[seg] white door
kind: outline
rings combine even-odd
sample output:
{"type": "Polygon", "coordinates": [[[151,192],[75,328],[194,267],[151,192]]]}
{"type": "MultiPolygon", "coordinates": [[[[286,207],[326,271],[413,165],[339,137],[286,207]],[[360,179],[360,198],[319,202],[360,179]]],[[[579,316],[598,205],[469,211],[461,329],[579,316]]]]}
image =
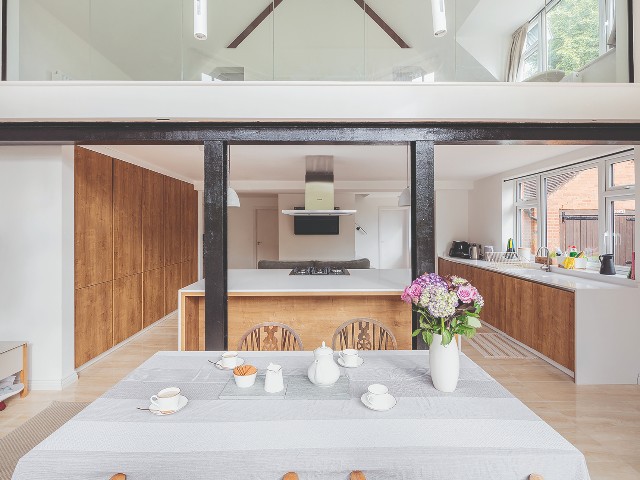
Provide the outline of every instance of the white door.
{"type": "Polygon", "coordinates": [[[379,269],[389,269],[410,268],[410,253],[409,249],[410,241],[409,228],[410,224],[409,219],[409,208],[389,208],[381,207],[379,210],[379,269]]]}
{"type": "Polygon", "coordinates": [[[278,231],[278,214],[276,209],[255,209],[256,227],[256,267],[259,260],[279,260],[278,231]]]}

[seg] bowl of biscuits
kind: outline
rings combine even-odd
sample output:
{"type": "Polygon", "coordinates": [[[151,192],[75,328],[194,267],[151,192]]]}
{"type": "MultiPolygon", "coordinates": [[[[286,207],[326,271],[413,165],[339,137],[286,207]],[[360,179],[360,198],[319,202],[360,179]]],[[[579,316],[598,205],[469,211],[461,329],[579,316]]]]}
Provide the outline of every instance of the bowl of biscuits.
{"type": "Polygon", "coordinates": [[[257,369],[255,366],[246,364],[247,365],[238,366],[233,369],[233,373],[236,385],[241,388],[247,388],[253,386],[255,382],[257,374],[257,369]]]}

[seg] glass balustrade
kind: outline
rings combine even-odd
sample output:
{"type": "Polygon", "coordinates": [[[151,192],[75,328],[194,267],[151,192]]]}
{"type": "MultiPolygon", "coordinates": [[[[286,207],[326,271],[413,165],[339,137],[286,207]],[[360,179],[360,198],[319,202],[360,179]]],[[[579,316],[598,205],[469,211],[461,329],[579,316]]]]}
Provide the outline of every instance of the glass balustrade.
{"type": "Polygon", "coordinates": [[[7,80],[40,81],[63,80],[134,81],[262,81],[473,82],[537,81],[554,82],[629,82],[628,0],[316,0],[7,0],[7,80]],[[206,3],[206,40],[194,38],[194,8],[206,3]],[[433,35],[442,25],[447,27],[445,35],[433,35]]]}

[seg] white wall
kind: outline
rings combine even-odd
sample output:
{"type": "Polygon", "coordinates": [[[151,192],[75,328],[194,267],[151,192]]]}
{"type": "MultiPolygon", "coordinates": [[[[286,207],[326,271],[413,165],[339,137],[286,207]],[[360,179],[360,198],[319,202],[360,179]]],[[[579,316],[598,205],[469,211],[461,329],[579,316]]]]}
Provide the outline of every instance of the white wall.
{"type": "Polygon", "coordinates": [[[59,70],[74,80],[86,80],[94,78],[107,78],[119,80],[131,80],[126,74],[65,25],[34,1],[18,2],[14,0],[9,7],[13,13],[18,10],[17,6],[19,3],[19,18],[29,20],[19,22],[18,26],[14,25],[9,32],[8,44],[20,45],[17,49],[8,51],[9,58],[7,76],[9,80],[49,81],[53,71],[59,70]],[[18,54],[18,59],[12,57],[18,54]]]}
{"type": "Polygon", "coordinates": [[[256,268],[256,255],[255,257],[256,236],[255,212],[258,207],[268,208],[278,208],[278,197],[275,195],[255,196],[245,195],[239,195],[240,201],[240,207],[228,208],[227,242],[228,264],[228,269],[249,269],[256,268]]]}
{"type": "MultiPolygon", "coordinates": [[[[400,191],[392,195],[386,194],[372,194],[368,196],[356,195],[355,207],[357,211],[355,215],[355,223],[363,228],[366,234],[362,231],[355,231],[355,258],[368,258],[371,263],[371,268],[379,268],[379,211],[381,207],[398,207],[398,197],[400,191]]],[[[410,223],[408,226],[410,230],[410,223]]]]}
{"type": "Polygon", "coordinates": [[[474,182],[474,189],[468,193],[468,236],[476,243],[493,246],[495,251],[503,251],[506,247],[507,238],[513,237],[513,214],[509,206],[509,200],[513,204],[511,187],[503,182],[503,175],[497,175],[474,182]]]}
{"type": "MultiPolygon", "coordinates": [[[[294,222],[293,217],[280,214],[279,219],[279,252],[280,260],[350,260],[355,258],[355,215],[341,216],[339,220],[339,235],[324,235],[318,236],[294,235],[294,222]]],[[[304,206],[304,194],[279,194],[278,199],[278,211],[304,206]]],[[[355,209],[355,194],[335,193],[335,206],[344,209],[355,209]]]]}
{"type": "Polygon", "coordinates": [[[0,339],[5,340],[25,340],[29,342],[31,383],[33,389],[60,389],[63,385],[76,379],[73,360],[74,351],[73,210],[73,150],[69,147],[49,146],[16,147],[0,146],[0,266],[0,339]]]}
{"type": "Polygon", "coordinates": [[[580,72],[582,82],[599,82],[604,83],[617,81],[617,66],[619,61],[617,51],[612,50],[606,54],[601,56],[580,72]]]}
{"type": "Polygon", "coordinates": [[[429,120],[441,122],[454,120],[477,121],[637,121],[640,108],[640,88],[631,84],[601,84],[528,82],[509,84],[492,83],[426,84],[343,83],[339,84],[289,83],[176,82],[172,83],[154,82],[6,82],[0,90],[0,120],[147,120],[154,121],[158,118],[169,118],[173,120],[252,121],[407,121],[429,120]]]}
{"type": "Polygon", "coordinates": [[[436,246],[436,256],[447,255],[453,240],[460,240],[476,242],[481,242],[469,236],[469,191],[465,189],[438,189],[436,186],[435,199],[435,224],[436,246]]]}

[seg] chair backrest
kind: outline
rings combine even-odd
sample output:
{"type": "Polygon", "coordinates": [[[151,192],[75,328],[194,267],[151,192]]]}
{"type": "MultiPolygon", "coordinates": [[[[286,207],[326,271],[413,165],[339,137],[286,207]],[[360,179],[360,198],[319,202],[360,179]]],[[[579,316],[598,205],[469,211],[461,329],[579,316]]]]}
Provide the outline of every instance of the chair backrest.
{"type": "Polygon", "coordinates": [[[342,350],[347,348],[351,348],[359,350],[397,350],[397,343],[395,337],[390,330],[381,323],[375,320],[367,318],[357,318],[348,321],[339,326],[333,335],[332,346],[334,350],[342,350]]]}
{"type": "Polygon", "coordinates": [[[251,329],[244,333],[238,345],[238,351],[288,351],[303,350],[303,345],[301,340],[297,333],[289,326],[278,322],[266,322],[253,326],[251,329]]]}

